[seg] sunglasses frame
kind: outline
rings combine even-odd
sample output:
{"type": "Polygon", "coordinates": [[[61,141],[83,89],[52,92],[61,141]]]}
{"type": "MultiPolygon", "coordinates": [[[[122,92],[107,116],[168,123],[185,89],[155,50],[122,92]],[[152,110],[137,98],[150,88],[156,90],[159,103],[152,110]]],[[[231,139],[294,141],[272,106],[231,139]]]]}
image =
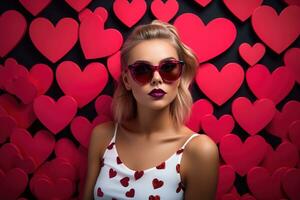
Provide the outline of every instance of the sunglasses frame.
{"type": "Polygon", "coordinates": [[[138,83],[142,85],[146,84],[146,83],[150,82],[153,77],[155,71],[158,71],[162,79],[165,83],[171,83],[177,80],[182,74],[184,67],[184,61],[180,60],[173,59],[169,60],[165,60],[160,62],[159,65],[153,65],[149,62],[145,61],[136,61],[136,62],[132,64],[127,66],[127,68],[130,72],[133,79],[138,83]],[[180,65],[181,69],[177,79],[170,81],[164,79],[160,72],[160,68],[167,62],[171,62],[170,61],[180,65]],[[147,64],[151,67],[152,71],[151,73],[152,73],[151,79],[145,83],[143,83],[139,81],[135,78],[135,74],[134,74],[133,70],[136,66],[137,65],[142,63],[143,65],[143,63],[147,64]]]}

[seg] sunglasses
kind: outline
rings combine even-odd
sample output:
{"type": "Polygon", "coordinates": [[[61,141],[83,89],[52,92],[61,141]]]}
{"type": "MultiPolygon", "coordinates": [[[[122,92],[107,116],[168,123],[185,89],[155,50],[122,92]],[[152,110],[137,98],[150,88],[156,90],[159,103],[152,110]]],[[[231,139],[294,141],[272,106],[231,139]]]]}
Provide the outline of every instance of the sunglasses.
{"type": "Polygon", "coordinates": [[[184,64],[184,62],[180,60],[177,60],[173,59],[171,60],[167,60],[160,62],[158,66],[154,66],[148,62],[146,61],[138,61],[133,64],[129,65],[128,68],[134,80],[142,85],[143,85],[150,82],[151,81],[155,71],[158,70],[159,73],[161,77],[165,83],[171,83],[175,81],[181,76],[184,64]]]}

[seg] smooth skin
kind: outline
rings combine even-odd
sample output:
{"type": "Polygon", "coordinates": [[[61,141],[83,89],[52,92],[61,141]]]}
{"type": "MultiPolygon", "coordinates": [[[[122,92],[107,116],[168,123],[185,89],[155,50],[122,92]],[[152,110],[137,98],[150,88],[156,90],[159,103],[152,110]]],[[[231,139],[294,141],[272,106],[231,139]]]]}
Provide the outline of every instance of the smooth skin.
{"type": "MultiPolygon", "coordinates": [[[[150,83],[144,85],[140,85],[133,80],[129,72],[122,74],[123,81],[127,90],[131,90],[137,102],[138,117],[132,120],[123,122],[119,125],[116,140],[116,145],[120,158],[127,167],[133,170],[144,170],[156,166],[167,159],[182,146],[187,139],[194,133],[183,124],[176,129],[171,119],[169,109],[170,104],[176,96],[181,78],[171,84],[165,84],[156,70],[150,83]],[[154,88],[159,88],[168,93],[161,99],[155,100],[147,94],[154,88]]],[[[217,189],[219,164],[219,153],[218,148],[214,141],[204,134],[200,135],[192,139],[185,148],[181,162],[180,173],[183,183],[186,188],[184,196],[186,200],[214,200],[217,189]]],[[[92,132],[88,152],[88,167],[83,197],[84,200],[89,200],[93,199],[93,192],[95,183],[100,171],[100,162],[103,156],[105,150],[113,136],[114,128],[114,122],[106,122],[95,127],[92,132]]],[[[145,40],[136,46],[130,51],[129,65],[139,60],[146,60],[157,66],[161,60],[172,57],[178,60],[178,56],[175,49],[168,40],[162,39],[145,40]]]]}

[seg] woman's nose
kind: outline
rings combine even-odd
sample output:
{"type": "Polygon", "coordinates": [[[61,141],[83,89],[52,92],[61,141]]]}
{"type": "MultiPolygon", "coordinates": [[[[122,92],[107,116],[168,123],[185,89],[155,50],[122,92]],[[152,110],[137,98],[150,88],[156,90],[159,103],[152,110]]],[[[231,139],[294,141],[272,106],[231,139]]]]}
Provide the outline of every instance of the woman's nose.
{"type": "Polygon", "coordinates": [[[156,70],[155,69],[151,82],[151,84],[155,85],[156,84],[164,82],[163,81],[158,71],[156,70]]]}

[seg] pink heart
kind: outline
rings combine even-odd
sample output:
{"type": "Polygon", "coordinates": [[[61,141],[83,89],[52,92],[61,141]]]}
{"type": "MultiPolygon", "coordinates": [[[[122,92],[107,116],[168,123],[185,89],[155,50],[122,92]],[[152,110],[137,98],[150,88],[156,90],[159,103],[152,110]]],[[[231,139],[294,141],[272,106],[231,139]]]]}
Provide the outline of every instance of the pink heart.
{"type": "Polygon", "coordinates": [[[45,64],[35,64],[30,70],[30,72],[29,77],[31,81],[35,86],[37,90],[38,94],[38,96],[43,94],[47,92],[47,91],[50,87],[53,81],[53,73],[50,67],[45,64]]]}
{"type": "Polygon", "coordinates": [[[49,60],[54,63],[56,62],[72,49],[78,39],[78,23],[74,19],[70,18],[63,18],[54,26],[48,19],[39,17],[33,20],[30,25],[29,30],[29,34],[32,41],[36,48],[49,60]]]}
{"type": "Polygon", "coordinates": [[[234,169],[240,176],[244,176],[251,168],[258,165],[263,159],[266,153],[267,149],[267,144],[264,139],[264,138],[258,135],[248,137],[245,142],[242,142],[240,138],[236,135],[232,134],[227,134],[221,139],[220,144],[220,152],[222,157],[226,163],[231,165],[234,169]]]}
{"type": "Polygon", "coordinates": [[[20,150],[20,151],[25,158],[33,157],[36,162],[38,166],[42,164],[49,156],[52,152],[54,148],[55,144],[55,140],[52,134],[47,131],[43,130],[38,131],[32,138],[31,134],[27,131],[28,130],[16,128],[13,132],[10,139],[12,143],[16,145],[20,150]]]}
{"type": "Polygon", "coordinates": [[[217,197],[219,197],[219,198],[226,193],[230,191],[233,187],[235,179],[235,175],[234,170],[231,165],[221,165],[219,169],[219,177],[217,189],[217,197]]]}
{"type": "Polygon", "coordinates": [[[288,49],[284,55],[284,61],[285,65],[291,72],[295,78],[299,85],[300,83],[300,63],[299,59],[300,55],[300,48],[290,48],[292,49],[288,49]]]}
{"type": "Polygon", "coordinates": [[[299,151],[300,149],[300,120],[297,120],[293,122],[289,125],[289,137],[291,141],[298,149],[299,151]]]}
{"type": "Polygon", "coordinates": [[[276,148],[275,152],[270,145],[269,147],[263,162],[262,163],[262,167],[265,167],[271,173],[272,173],[276,170],[281,167],[295,167],[297,163],[299,158],[298,153],[298,151],[295,145],[294,145],[289,142],[283,142],[276,148]]]}
{"type": "Polygon", "coordinates": [[[207,63],[199,66],[197,70],[196,77],[196,82],[198,86],[203,92],[209,98],[214,102],[218,104],[219,106],[223,104],[230,98],[231,98],[240,87],[243,82],[244,77],[244,73],[243,69],[239,64],[235,63],[231,63],[227,64],[222,68],[220,72],[218,70],[213,64],[207,63]]]}
{"type": "Polygon", "coordinates": [[[16,120],[12,117],[8,115],[1,115],[0,113],[0,144],[4,143],[10,136],[14,128],[16,128],[17,124],[16,120]]]}
{"type": "Polygon", "coordinates": [[[243,22],[249,18],[252,14],[254,10],[262,4],[263,0],[249,0],[245,1],[235,0],[223,0],[223,1],[226,6],[237,18],[243,22]]]}
{"type": "Polygon", "coordinates": [[[110,118],[113,119],[113,116],[111,108],[112,101],[112,97],[108,95],[102,95],[98,97],[95,102],[95,108],[98,115],[105,115],[110,118]]]}
{"type": "Polygon", "coordinates": [[[201,118],[201,126],[203,130],[210,138],[214,140],[216,144],[220,142],[221,138],[225,135],[231,133],[234,127],[234,121],[232,117],[232,116],[227,114],[220,117],[218,121],[214,115],[210,114],[209,115],[205,115],[205,116],[201,118]]]}
{"type": "Polygon", "coordinates": [[[217,18],[211,21],[206,25],[201,20],[197,15],[190,13],[184,13],[175,20],[174,25],[177,29],[180,37],[184,43],[194,50],[200,62],[206,61],[219,55],[228,49],[233,43],[236,37],[237,32],[235,27],[233,23],[229,20],[225,18],[217,18]]]}
{"type": "Polygon", "coordinates": [[[27,10],[33,15],[36,16],[51,3],[51,0],[19,0],[19,1],[26,9],[27,10]]]}
{"type": "Polygon", "coordinates": [[[89,64],[85,67],[83,73],[77,64],[71,61],[64,61],[57,67],[56,74],[56,78],[59,85],[62,90],[65,94],[73,97],[77,102],[79,107],[81,108],[90,102],[103,90],[106,85],[108,81],[108,75],[106,69],[103,64],[95,62],[89,64]]]}
{"type": "Polygon", "coordinates": [[[262,167],[254,167],[248,172],[247,177],[247,184],[251,192],[256,198],[257,199],[279,199],[283,198],[283,195],[281,191],[281,178],[283,174],[284,173],[274,173],[270,174],[270,172],[266,169],[262,167]]]}
{"type": "Polygon", "coordinates": [[[94,11],[93,13],[90,9],[87,8],[80,12],[78,17],[79,17],[80,22],[81,20],[82,22],[84,18],[94,14],[96,14],[102,18],[103,22],[106,22],[108,17],[108,13],[106,9],[103,7],[97,7],[94,11]]]}
{"type": "Polygon", "coordinates": [[[300,104],[298,101],[292,100],[290,101],[288,101],[283,107],[281,112],[277,111],[274,117],[268,126],[266,130],[273,135],[283,139],[287,138],[288,130],[290,124],[297,120],[300,120],[300,104]]]}
{"type": "Polygon", "coordinates": [[[0,169],[0,193],[1,199],[5,199],[7,200],[12,199],[16,199],[25,191],[28,180],[27,174],[22,170],[18,168],[14,168],[5,173],[0,169]]]}
{"type": "Polygon", "coordinates": [[[3,13],[0,17],[0,30],[1,28],[0,35],[0,47],[1,45],[0,52],[0,57],[5,57],[12,49],[16,47],[16,46],[21,40],[25,34],[27,27],[27,23],[25,17],[17,11],[15,10],[8,10],[3,13]]]}
{"type": "Polygon", "coordinates": [[[291,200],[295,200],[300,199],[299,187],[300,183],[300,169],[290,168],[292,169],[287,170],[283,177],[282,184],[284,190],[287,195],[291,200]]]}
{"type": "Polygon", "coordinates": [[[213,112],[213,107],[211,103],[205,99],[200,99],[193,103],[191,110],[191,113],[185,124],[192,130],[195,132],[197,132],[201,130],[201,118],[208,114],[212,114],[213,112]]]}
{"type": "Polygon", "coordinates": [[[120,78],[121,74],[121,70],[120,55],[120,51],[118,51],[107,59],[107,64],[108,70],[111,75],[116,82],[114,83],[118,83],[121,77],[120,78]]]}
{"type": "Polygon", "coordinates": [[[239,53],[242,58],[251,66],[255,65],[264,55],[265,53],[265,47],[263,44],[259,43],[255,43],[252,47],[247,43],[242,43],[239,47],[239,53]]]}
{"type": "Polygon", "coordinates": [[[194,1],[203,7],[205,7],[213,0],[194,0],[194,1]]]}
{"type": "Polygon", "coordinates": [[[151,4],[151,10],[153,14],[156,18],[165,22],[167,22],[173,18],[178,11],[179,7],[179,5],[177,1],[175,0],[168,0],[164,2],[161,0],[153,0],[151,4]]]}
{"type": "Polygon", "coordinates": [[[41,95],[35,99],[33,104],[34,110],[35,113],[37,117],[49,130],[55,134],[56,134],[68,125],[73,118],[76,114],[77,110],[77,103],[75,99],[73,97],[69,96],[63,96],[56,102],[50,97],[45,95],[41,95]]]}
{"type": "Polygon", "coordinates": [[[287,96],[290,92],[294,86],[295,80],[292,74],[287,67],[278,67],[270,74],[268,68],[261,64],[257,64],[247,70],[246,75],[247,84],[251,90],[257,98],[267,98],[271,100],[276,104],[277,104],[287,96]]]}
{"type": "Polygon", "coordinates": [[[130,2],[127,0],[115,0],[113,4],[113,10],[115,14],[120,20],[120,21],[128,27],[130,28],[131,27],[135,24],[142,18],[146,11],[147,7],[147,5],[145,1],[143,0],[133,0],[130,2]]]}
{"type": "Polygon", "coordinates": [[[9,115],[13,117],[16,121],[17,122],[17,126],[23,128],[27,128],[35,121],[36,117],[33,111],[33,107],[32,103],[27,105],[21,104],[12,96],[8,94],[4,94],[0,96],[0,106],[4,108],[8,114],[9,115]]]}
{"type": "Polygon", "coordinates": [[[79,12],[87,6],[91,1],[92,0],[65,0],[66,4],[67,3],[74,9],[78,12],[79,12]]]}
{"type": "Polygon", "coordinates": [[[85,117],[79,116],[75,118],[74,118],[71,123],[71,129],[72,133],[79,143],[86,148],[88,148],[90,140],[90,136],[93,128],[93,126],[85,117]]]}
{"type": "Polygon", "coordinates": [[[252,104],[250,100],[245,97],[238,97],[233,101],[232,106],[232,113],[235,119],[240,126],[251,135],[255,135],[265,127],[268,125],[268,124],[273,118],[275,114],[276,110],[274,103],[271,100],[267,99],[263,99],[257,100],[252,104]]]}
{"type": "Polygon", "coordinates": [[[268,6],[261,6],[256,9],[253,13],[251,20],[253,28],[259,38],[274,51],[278,54],[282,52],[295,41],[298,37],[300,33],[300,26],[299,22],[300,14],[300,8],[297,6],[289,6],[285,8],[281,12],[279,17],[276,12],[272,7],[268,6]]]}
{"type": "Polygon", "coordinates": [[[104,22],[102,18],[95,14],[95,15],[88,16],[83,19],[80,25],[79,32],[79,36],[81,47],[86,59],[102,58],[110,55],[114,53],[120,49],[123,42],[123,38],[121,33],[115,29],[104,29],[104,22]]]}

